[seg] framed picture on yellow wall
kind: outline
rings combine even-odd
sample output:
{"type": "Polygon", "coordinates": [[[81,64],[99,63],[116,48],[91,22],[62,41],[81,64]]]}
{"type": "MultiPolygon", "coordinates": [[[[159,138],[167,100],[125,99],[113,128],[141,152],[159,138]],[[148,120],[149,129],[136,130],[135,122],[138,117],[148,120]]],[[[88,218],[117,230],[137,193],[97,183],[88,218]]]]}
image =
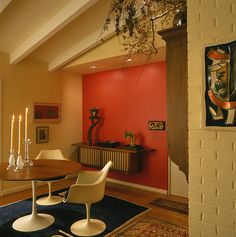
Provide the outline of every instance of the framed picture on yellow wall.
{"type": "Polygon", "coordinates": [[[60,104],[56,103],[34,103],[33,108],[33,118],[34,122],[60,122],[61,111],[61,107],[60,104]]]}
{"type": "Polygon", "coordinates": [[[38,126],[40,127],[36,127],[36,143],[48,143],[49,139],[49,127],[47,126],[38,126]]]}

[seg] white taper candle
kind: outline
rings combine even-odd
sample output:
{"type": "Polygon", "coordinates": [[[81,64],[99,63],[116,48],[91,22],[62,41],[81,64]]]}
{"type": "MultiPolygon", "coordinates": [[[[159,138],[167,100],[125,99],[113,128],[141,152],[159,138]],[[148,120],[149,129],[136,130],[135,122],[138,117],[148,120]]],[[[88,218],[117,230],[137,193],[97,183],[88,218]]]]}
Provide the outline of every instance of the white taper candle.
{"type": "Polygon", "coordinates": [[[10,153],[13,153],[13,144],[14,130],[14,124],[15,118],[14,114],[12,115],[11,126],[10,141],[10,153]]]}
{"type": "Polygon", "coordinates": [[[21,125],[22,117],[23,116],[19,115],[19,120],[18,135],[18,155],[20,155],[21,149],[21,125]]]}
{"type": "Polygon", "coordinates": [[[28,137],[28,124],[27,126],[28,120],[28,107],[26,107],[25,112],[25,143],[27,141],[28,137]]]}

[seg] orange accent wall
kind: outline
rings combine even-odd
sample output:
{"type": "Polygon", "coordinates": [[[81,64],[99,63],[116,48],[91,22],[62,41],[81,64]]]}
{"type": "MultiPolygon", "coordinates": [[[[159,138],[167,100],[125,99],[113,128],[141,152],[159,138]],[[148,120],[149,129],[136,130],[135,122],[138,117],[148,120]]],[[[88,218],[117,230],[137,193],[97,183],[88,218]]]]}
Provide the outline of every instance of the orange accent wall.
{"type": "Polygon", "coordinates": [[[150,64],[122,69],[100,72],[83,76],[83,141],[87,142],[87,132],[90,125],[89,114],[89,109],[93,107],[99,108],[102,119],[97,131],[93,131],[93,136],[96,132],[98,141],[104,141],[109,140],[123,142],[127,144],[127,140],[123,136],[125,130],[134,131],[136,138],[136,143],[145,146],[156,149],[156,151],[146,154],[143,159],[143,171],[133,175],[119,174],[112,171],[108,177],[133,183],[161,189],[167,189],[167,138],[166,131],[156,131],[148,130],[148,121],[156,120],[159,121],[166,121],[167,116],[166,107],[166,62],[160,62],[158,63],[150,64]]]}

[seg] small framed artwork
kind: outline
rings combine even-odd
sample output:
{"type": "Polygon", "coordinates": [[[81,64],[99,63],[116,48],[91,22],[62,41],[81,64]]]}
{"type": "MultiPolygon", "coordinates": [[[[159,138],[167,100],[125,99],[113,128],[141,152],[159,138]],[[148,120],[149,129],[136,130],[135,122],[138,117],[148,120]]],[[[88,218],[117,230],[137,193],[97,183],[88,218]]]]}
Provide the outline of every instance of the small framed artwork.
{"type": "Polygon", "coordinates": [[[41,127],[36,127],[36,143],[47,143],[49,140],[49,127],[47,126],[39,126],[41,127]]]}
{"type": "Polygon", "coordinates": [[[165,121],[148,121],[148,129],[151,130],[165,130],[165,121]]]}
{"type": "Polygon", "coordinates": [[[33,108],[33,116],[34,122],[59,122],[60,120],[61,108],[60,104],[52,103],[34,103],[33,108]]]}

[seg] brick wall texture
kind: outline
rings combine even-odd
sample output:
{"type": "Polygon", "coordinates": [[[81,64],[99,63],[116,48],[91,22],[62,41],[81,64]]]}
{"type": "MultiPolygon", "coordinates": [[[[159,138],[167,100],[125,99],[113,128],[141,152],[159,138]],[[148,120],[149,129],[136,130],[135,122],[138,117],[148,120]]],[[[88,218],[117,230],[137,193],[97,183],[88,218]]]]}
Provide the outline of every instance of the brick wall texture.
{"type": "Polygon", "coordinates": [[[188,113],[189,125],[189,202],[190,206],[189,225],[189,233],[191,237],[236,237],[236,128],[224,128],[216,127],[212,128],[204,127],[204,107],[205,103],[204,98],[204,92],[205,88],[204,81],[204,50],[206,46],[228,42],[236,40],[236,0],[187,0],[188,8],[188,80],[189,111],[188,113]]]}

